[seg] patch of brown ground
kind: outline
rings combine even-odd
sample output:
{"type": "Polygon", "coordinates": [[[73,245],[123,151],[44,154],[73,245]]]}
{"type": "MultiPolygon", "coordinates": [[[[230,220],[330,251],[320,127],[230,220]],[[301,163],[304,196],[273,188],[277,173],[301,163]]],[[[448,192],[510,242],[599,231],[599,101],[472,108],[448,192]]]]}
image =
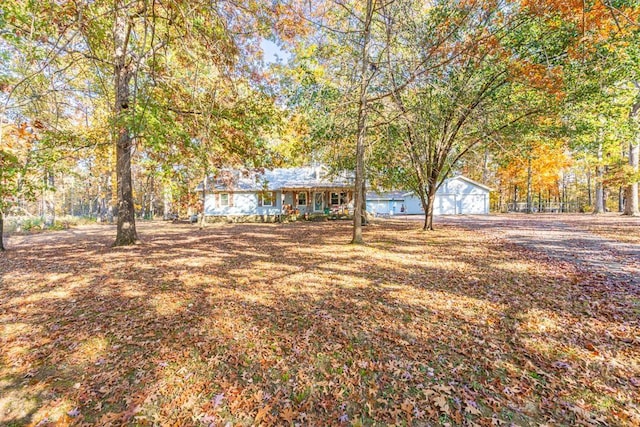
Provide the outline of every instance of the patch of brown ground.
{"type": "Polygon", "coordinates": [[[350,225],[342,222],[318,223],[217,225],[200,230],[190,225],[139,224],[143,245],[111,249],[113,228],[93,227],[9,239],[10,252],[0,255],[0,423],[11,425],[45,424],[152,425],[278,425],[297,423],[304,425],[370,425],[446,423],[492,425],[495,419],[515,424],[640,423],[638,395],[640,384],[640,296],[634,290],[615,288],[563,262],[489,236],[446,224],[434,233],[422,233],[414,223],[388,221],[366,228],[367,246],[349,246],[350,225]]]}

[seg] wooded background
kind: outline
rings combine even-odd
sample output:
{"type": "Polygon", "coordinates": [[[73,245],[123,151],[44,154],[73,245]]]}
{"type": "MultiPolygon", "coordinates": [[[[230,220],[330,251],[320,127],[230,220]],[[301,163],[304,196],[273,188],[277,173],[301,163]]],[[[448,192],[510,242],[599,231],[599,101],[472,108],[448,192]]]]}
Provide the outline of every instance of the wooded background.
{"type": "MultiPolygon", "coordinates": [[[[71,1],[28,2],[7,0],[0,9],[0,223],[6,217],[23,228],[77,218],[118,222],[116,244],[131,244],[137,239],[135,220],[200,213],[202,195],[194,192],[199,181],[226,168],[256,168],[322,163],[334,170],[353,170],[356,176],[356,213],[364,209],[365,183],[374,189],[403,188],[419,193],[427,214],[423,228],[430,229],[433,197],[439,184],[454,171],[493,187],[492,208],[497,211],[544,212],[588,212],[621,211],[629,215],[638,215],[640,83],[640,7],[635,0],[484,0],[444,0],[431,2],[402,0],[165,1],[152,0],[75,2],[71,1]],[[263,40],[275,42],[288,60],[264,61],[263,40]]],[[[355,215],[353,242],[361,242],[360,215],[355,215]]]]}

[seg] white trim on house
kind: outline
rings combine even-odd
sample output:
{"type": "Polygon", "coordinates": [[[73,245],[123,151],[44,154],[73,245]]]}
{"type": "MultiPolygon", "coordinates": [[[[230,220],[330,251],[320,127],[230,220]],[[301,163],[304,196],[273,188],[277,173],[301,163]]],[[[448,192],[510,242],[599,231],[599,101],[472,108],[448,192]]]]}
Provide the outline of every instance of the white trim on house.
{"type": "Polygon", "coordinates": [[[273,192],[269,191],[270,192],[263,192],[259,194],[259,205],[265,207],[273,207],[274,205],[275,199],[274,201],[275,195],[273,192]]]}

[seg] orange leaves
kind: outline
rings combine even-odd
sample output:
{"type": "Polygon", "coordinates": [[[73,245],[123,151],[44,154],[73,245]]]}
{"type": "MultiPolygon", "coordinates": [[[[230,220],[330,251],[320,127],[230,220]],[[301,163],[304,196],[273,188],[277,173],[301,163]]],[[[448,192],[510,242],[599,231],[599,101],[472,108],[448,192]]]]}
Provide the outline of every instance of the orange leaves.
{"type": "Polygon", "coordinates": [[[284,411],[281,414],[282,419],[286,421],[287,423],[291,423],[297,418],[298,414],[298,412],[293,410],[291,407],[286,407],[284,411]]]}
{"type": "Polygon", "coordinates": [[[510,71],[513,78],[523,82],[535,88],[543,90],[559,98],[563,96],[562,87],[563,82],[562,77],[561,70],[557,69],[549,68],[545,65],[533,63],[525,59],[521,59],[512,63],[510,71]]]}
{"type": "Polygon", "coordinates": [[[582,0],[522,0],[522,5],[537,15],[549,17],[560,15],[561,19],[571,22],[578,31],[578,35],[575,39],[569,52],[573,57],[579,57],[592,50],[595,45],[609,43],[622,36],[629,34],[637,28],[640,11],[640,5],[630,6],[614,7],[604,1],[598,1],[586,2],[582,0]]]}

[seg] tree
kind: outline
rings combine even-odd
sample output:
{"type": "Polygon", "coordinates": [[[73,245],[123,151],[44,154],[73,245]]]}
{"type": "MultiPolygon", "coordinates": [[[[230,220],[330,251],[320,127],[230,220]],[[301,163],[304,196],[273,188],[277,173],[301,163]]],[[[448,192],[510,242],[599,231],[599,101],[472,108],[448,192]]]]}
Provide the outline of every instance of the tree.
{"type": "MultiPolygon", "coordinates": [[[[475,4],[446,3],[430,9],[427,15],[418,15],[419,21],[412,23],[414,27],[430,28],[426,31],[432,41],[426,43],[412,42],[413,49],[391,50],[387,58],[390,82],[397,121],[390,135],[401,140],[408,166],[399,176],[421,199],[425,213],[424,230],[433,230],[433,205],[437,189],[465,155],[477,145],[501,132],[516,131],[515,125],[524,119],[539,113],[544,97],[534,95],[557,85],[553,70],[539,65],[526,56],[516,53],[518,49],[524,52],[525,48],[521,46],[522,32],[531,31],[526,25],[526,18],[511,10],[506,4],[486,6],[475,4]],[[407,74],[407,67],[402,67],[403,63],[411,64],[411,57],[417,50],[419,58],[428,58],[429,72],[419,76],[405,92],[402,76],[407,74]]],[[[388,33],[390,38],[402,32],[394,29],[392,20],[388,20],[388,33]]],[[[389,46],[398,44],[390,41],[389,46]]]]}
{"type": "MultiPolygon", "coordinates": [[[[573,90],[579,92],[584,91],[583,86],[589,87],[600,82],[600,92],[607,90],[610,104],[620,104],[620,100],[625,97],[625,87],[636,84],[638,80],[638,47],[640,6],[633,0],[621,0],[613,2],[601,0],[574,2],[561,2],[554,0],[531,1],[527,0],[522,3],[534,14],[547,22],[562,22],[564,27],[573,31],[564,32],[568,42],[566,65],[575,70],[573,78],[582,80],[573,90]]],[[[638,201],[637,179],[637,154],[640,150],[635,132],[628,132],[626,136],[622,136],[618,142],[628,147],[628,159],[630,170],[627,178],[626,193],[627,202],[625,212],[629,214],[636,214],[638,201]]],[[[592,139],[596,140],[595,149],[598,156],[595,213],[604,212],[604,207],[602,182],[605,174],[602,157],[608,129],[618,129],[618,124],[608,127],[611,123],[611,115],[598,119],[601,126],[592,133],[592,139]]],[[[637,102],[636,96],[626,99],[627,122],[622,127],[633,125],[637,102]]],[[[567,100],[574,102],[571,90],[567,100]]],[[[612,105],[604,110],[611,111],[614,106],[612,105]]]]}
{"type": "Polygon", "coordinates": [[[640,126],[640,81],[633,81],[634,84],[638,91],[636,97],[630,110],[629,117],[630,125],[633,130],[629,145],[629,164],[632,175],[625,194],[626,202],[624,212],[625,215],[636,216],[640,215],[640,210],[638,200],[638,182],[640,179],[638,176],[640,169],[640,133],[638,129],[640,126]]]}
{"type": "Polygon", "coordinates": [[[364,221],[367,173],[366,151],[370,143],[370,130],[374,108],[372,100],[377,97],[374,79],[379,75],[376,58],[380,53],[376,34],[380,34],[380,2],[376,0],[363,1],[316,1],[309,18],[315,28],[314,38],[301,41],[294,59],[291,81],[296,81],[303,86],[299,92],[293,91],[289,99],[291,104],[305,113],[309,120],[315,149],[314,157],[328,161],[334,169],[349,169],[355,172],[353,199],[354,210],[352,244],[363,244],[362,227],[364,221]]]}
{"type": "Polygon", "coordinates": [[[21,200],[30,200],[34,198],[37,190],[43,187],[43,183],[39,176],[40,166],[45,163],[43,159],[43,152],[39,152],[37,147],[38,139],[33,130],[26,122],[17,127],[2,126],[3,143],[0,147],[0,252],[5,250],[3,241],[4,221],[5,216],[13,208],[19,207],[21,200]]]}
{"type": "MultiPolygon", "coordinates": [[[[91,113],[99,102],[109,105],[111,130],[110,137],[116,153],[117,210],[118,217],[116,245],[133,244],[137,239],[131,169],[134,150],[169,144],[188,145],[200,138],[204,121],[186,120],[178,126],[181,132],[171,131],[175,124],[187,116],[202,115],[215,122],[227,120],[198,110],[197,97],[183,97],[184,93],[199,94],[215,89],[216,84],[243,79],[247,82],[243,91],[259,92],[259,74],[250,60],[256,56],[255,46],[262,37],[272,33],[274,25],[283,37],[289,37],[296,32],[296,23],[286,17],[295,4],[259,4],[250,0],[215,4],[205,1],[150,2],[145,0],[127,2],[102,0],[90,3],[48,2],[42,5],[12,1],[6,6],[7,24],[15,35],[15,49],[36,48],[43,53],[35,62],[41,66],[30,77],[40,76],[44,73],[65,76],[64,87],[56,89],[80,94],[74,100],[91,113]],[[210,79],[205,87],[202,79],[194,79],[198,86],[186,91],[171,79],[181,72],[188,76],[207,75],[210,79]],[[168,137],[177,136],[177,140],[167,141],[168,137]],[[246,28],[254,28],[256,32],[247,32],[246,28]]],[[[214,139],[208,147],[218,143],[219,153],[227,154],[220,139],[214,139]]],[[[231,89],[231,97],[219,103],[229,103],[239,95],[231,89]]]]}
{"type": "Polygon", "coordinates": [[[362,48],[360,58],[360,65],[357,118],[356,164],[355,171],[354,194],[354,218],[353,235],[351,243],[356,244],[363,244],[362,228],[364,205],[364,201],[366,197],[365,184],[365,149],[367,134],[369,74],[369,58],[371,46],[371,29],[374,6],[374,0],[366,0],[366,7],[364,16],[362,19],[362,48]]]}

